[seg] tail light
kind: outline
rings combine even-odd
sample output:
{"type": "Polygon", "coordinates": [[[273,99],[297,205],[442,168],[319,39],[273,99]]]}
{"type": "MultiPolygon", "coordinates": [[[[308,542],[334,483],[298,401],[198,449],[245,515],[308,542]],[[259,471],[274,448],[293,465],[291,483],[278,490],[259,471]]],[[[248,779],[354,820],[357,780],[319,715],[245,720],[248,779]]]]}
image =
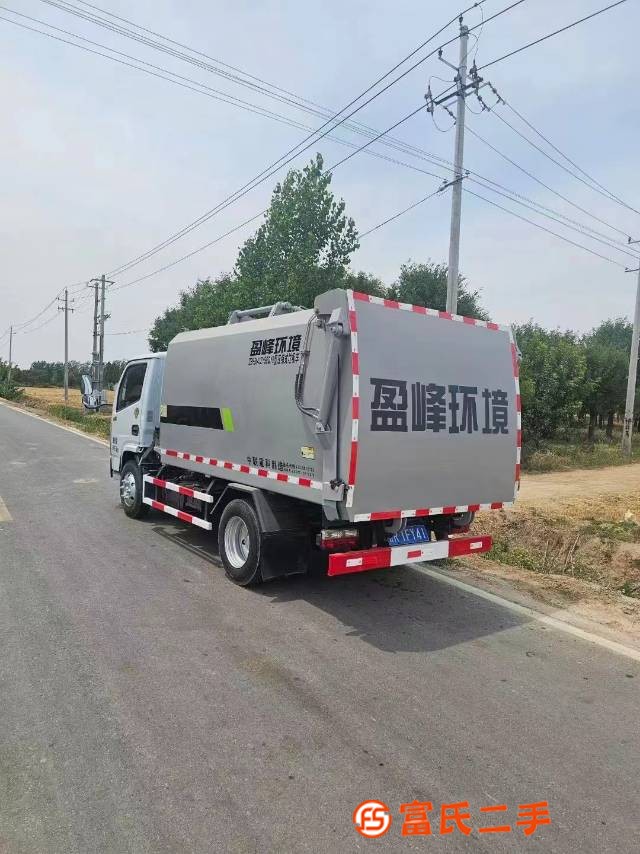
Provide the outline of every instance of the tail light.
{"type": "Polygon", "coordinates": [[[332,551],[354,548],[359,545],[359,534],[357,529],[323,529],[318,537],[317,542],[318,546],[322,549],[332,551]]]}

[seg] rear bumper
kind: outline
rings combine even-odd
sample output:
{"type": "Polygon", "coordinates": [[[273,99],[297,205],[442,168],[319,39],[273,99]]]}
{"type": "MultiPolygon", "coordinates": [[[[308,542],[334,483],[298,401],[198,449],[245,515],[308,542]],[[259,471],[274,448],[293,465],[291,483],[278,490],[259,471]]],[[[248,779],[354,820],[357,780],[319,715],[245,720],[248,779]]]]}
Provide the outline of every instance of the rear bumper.
{"type": "Polygon", "coordinates": [[[490,536],[460,537],[452,539],[406,546],[382,547],[359,551],[329,554],[328,575],[334,576],[376,569],[386,568],[398,565],[457,557],[489,551],[492,546],[492,539],[490,536]]]}

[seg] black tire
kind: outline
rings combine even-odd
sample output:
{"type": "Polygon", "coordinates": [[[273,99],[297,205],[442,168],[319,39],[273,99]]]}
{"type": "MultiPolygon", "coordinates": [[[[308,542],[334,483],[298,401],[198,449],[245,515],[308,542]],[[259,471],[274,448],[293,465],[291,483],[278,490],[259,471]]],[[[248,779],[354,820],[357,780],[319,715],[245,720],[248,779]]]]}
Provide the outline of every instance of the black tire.
{"type": "Polygon", "coordinates": [[[253,506],[247,501],[240,499],[233,499],[223,510],[218,529],[218,539],[219,551],[227,576],[235,583],[242,587],[262,583],[261,564],[261,533],[260,524],[253,506]]]}
{"type": "Polygon", "coordinates": [[[121,503],[125,513],[129,517],[135,519],[140,519],[147,515],[150,507],[142,502],[143,492],[143,482],[141,470],[135,461],[129,460],[122,468],[120,474],[120,493],[121,503]]]}

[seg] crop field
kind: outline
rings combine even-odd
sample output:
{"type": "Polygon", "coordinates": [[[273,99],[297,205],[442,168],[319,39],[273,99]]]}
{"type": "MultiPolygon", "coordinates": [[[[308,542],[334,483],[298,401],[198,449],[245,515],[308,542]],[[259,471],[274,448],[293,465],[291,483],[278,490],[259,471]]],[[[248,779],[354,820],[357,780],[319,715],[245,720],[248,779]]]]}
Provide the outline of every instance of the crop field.
{"type": "MultiPolygon", "coordinates": [[[[64,404],[64,388],[36,387],[24,387],[24,399],[32,401],[34,405],[43,404],[47,405],[54,404],[64,404]]],[[[68,397],[68,406],[82,411],[81,394],[79,389],[70,387],[68,397]]],[[[113,399],[113,391],[106,391],[107,398],[110,404],[113,399]]]]}

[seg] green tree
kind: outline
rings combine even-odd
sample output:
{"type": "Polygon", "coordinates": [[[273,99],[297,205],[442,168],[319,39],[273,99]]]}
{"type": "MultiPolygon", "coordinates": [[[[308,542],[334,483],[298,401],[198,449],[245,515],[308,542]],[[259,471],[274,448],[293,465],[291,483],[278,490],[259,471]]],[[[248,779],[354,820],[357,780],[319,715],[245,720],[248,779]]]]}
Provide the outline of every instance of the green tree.
{"type": "MultiPolygon", "coordinates": [[[[410,262],[401,266],[399,278],[389,289],[389,298],[442,311],[446,309],[447,281],[447,267],[443,264],[410,262]]],[[[489,317],[480,304],[480,292],[468,289],[465,278],[459,276],[458,306],[457,313],[462,315],[488,321],[489,317]]]]}
{"type": "Polygon", "coordinates": [[[522,409],[523,440],[533,447],[539,440],[553,437],[559,429],[569,427],[575,420],[582,408],[587,370],[584,348],[572,332],[548,331],[530,321],[523,325],[514,327],[515,336],[522,355],[520,378],[522,409]]]}
{"type": "Polygon", "coordinates": [[[616,414],[624,412],[629,355],[631,344],[632,324],[623,318],[604,321],[581,340],[585,349],[587,370],[586,385],[583,408],[585,413],[589,415],[589,439],[594,437],[597,421],[606,419],[606,431],[609,438],[613,437],[613,427],[616,414]]]}
{"type": "Polygon", "coordinates": [[[362,271],[355,273],[349,271],[345,275],[344,280],[341,286],[356,291],[376,296],[385,297],[388,295],[388,289],[380,279],[372,274],[366,273],[362,271]]]}
{"type": "Polygon", "coordinates": [[[343,285],[350,257],[359,246],[355,222],[345,214],[345,201],[337,201],[330,190],[331,174],[323,172],[323,157],[319,154],[301,170],[291,170],[282,183],[276,185],[265,219],[254,236],[249,238],[239,252],[235,268],[236,280],[234,287],[240,308],[273,303],[284,299],[303,306],[312,306],[317,294],[343,285]]]}
{"type": "Polygon", "coordinates": [[[228,274],[224,274],[214,280],[199,280],[194,287],[181,291],[178,306],[168,309],[155,320],[149,335],[149,345],[152,352],[165,351],[173,337],[183,331],[226,324],[230,311],[239,306],[235,304],[236,296],[233,278],[228,274]]]}

